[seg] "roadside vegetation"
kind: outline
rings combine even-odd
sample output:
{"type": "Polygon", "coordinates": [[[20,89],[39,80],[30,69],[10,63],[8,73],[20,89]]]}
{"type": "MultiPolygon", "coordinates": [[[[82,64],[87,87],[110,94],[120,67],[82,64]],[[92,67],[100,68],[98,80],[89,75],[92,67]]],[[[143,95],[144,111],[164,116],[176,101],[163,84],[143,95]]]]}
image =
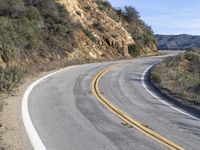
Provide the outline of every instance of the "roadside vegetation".
{"type": "Polygon", "coordinates": [[[56,4],[54,0],[0,0],[0,112],[3,108],[4,103],[5,105],[4,99],[6,93],[12,93],[15,88],[23,82],[24,78],[27,74],[32,74],[38,72],[42,70],[47,70],[58,67],[58,66],[55,62],[66,54],[62,47],[67,47],[66,49],[70,51],[71,50],[70,45],[73,43],[71,39],[71,34],[73,30],[71,22],[69,22],[68,15],[65,9],[61,5],[56,4]],[[69,44],[62,44],[67,42],[69,44]]]}
{"type": "Polygon", "coordinates": [[[58,62],[67,56],[67,52],[74,50],[72,48],[74,44],[72,33],[76,30],[81,30],[82,26],[77,24],[73,24],[69,18],[68,13],[65,8],[57,3],[53,0],[0,0],[0,53],[0,93],[10,92],[16,86],[23,81],[24,76],[44,70],[49,70],[60,66],[58,62]]]}
{"type": "Polygon", "coordinates": [[[172,57],[170,57],[160,63],[153,68],[151,76],[152,80],[163,90],[168,92],[175,97],[193,102],[197,104],[200,104],[200,49],[192,49],[187,51],[183,54],[180,54],[176,56],[172,57]]]}

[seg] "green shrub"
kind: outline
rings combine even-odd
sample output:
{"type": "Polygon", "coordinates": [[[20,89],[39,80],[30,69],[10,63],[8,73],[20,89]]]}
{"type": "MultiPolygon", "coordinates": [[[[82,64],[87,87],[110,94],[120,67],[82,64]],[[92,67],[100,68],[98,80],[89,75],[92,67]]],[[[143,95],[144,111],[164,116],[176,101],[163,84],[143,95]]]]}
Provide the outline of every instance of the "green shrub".
{"type": "Polygon", "coordinates": [[[181,62],[184,60],[184,55],[183,54],[179,54],[179,55],[171,57],[168,57],[165,61],[166,67],[177,67],[180,63],[181,62]]]}
{"type": "Polygon", "coordinates": [[[31,6],[27,8],[24,15],[25,15],[25,16],[29,21],[38,22],[42,21],[42,19],[39,11],[37,10],[39,9],[34,8],[36,7],[31,6]]]}
{"type": "Polygon", "coordinates": [[[187,51],[189,52],[186,52],[184,56],[185,56],[185,60],[186,59],[189,61],[193,62],[200,63],[200,54],[198,54],[192,51],[187,51]]]}
{"type": "Polygon", "coordinates": [[[96,4],[99,6],[100,10],[104,10],[104,11],[109,12],[110,9],[111,10],[113,8],[111,4],[109,3],[111,2],[99,0],[96,0],[96,4]],[[107,10],[108,10],[108,11],[107,11],[107,10]]]}
{"type": "Polygon", "coordinates": [[[39,29],[38,25],[33,24],[33,22],[29,20],[27,19],[29,18],[24,17],[20,19],[17,25],[18,26],[15,26],[17,32],[19,37],[21,37],[20,43],[25,46],[24,47],[24,48],[28,46],[26,45],[30,45],[29,48],[30,49],[36,48],[34,47],[36,46],[38,39],[39,33],[39,29]]]}
{"type": "Polygon", "coordinates": [[[0,17],[0,43],[5,43],[10,47],[14,47],[12,48],[23,50],[27,45],[31,45],[31,49],[33,49],[37,42],[39,33],[39,25],[35,23],[31,20],[30,20],[25,16],[23,16],[18,19],[10,19],[6,17],[0,17]]]}
{"type": "Polygon", "coordinates": [[[136,57],[140,55],[141,54],[141,50],[139,46],[135,44],[136,45],[130,45],[128,48],[129,54],[134,57],[136,57]]]}
{"type": "Polygon", "coordinates": [[[15,18],[20,16],[24,11],[25,10],[24,1],[22,0],[0,0],[0,15],[3,16],[7,16],[15,18]]]}
{"type": "Polygon", "coordinates": [[[161,80],[158,72],[154,71],[156,70],[154,68],[152,72],[151,78],[156,84],[160,84],[161,82],[161,80]]]}
{"type": "Polygon", "coordinates": [[[40,4],[39,9],[41,13],[44,17],[52,16],[56,18],[60,17],[59,16],[57,7],[54,0],[42,0],[40,4]]]}
{"type": "Polygon", "coordinates": [[[3,44],[0,44],[0,56],[3,60],[5,63],[10,63],[8,62],[13,61],[20,58],[20,52],[19,50],[14,48],[15,47],[11,47],[10,45],[3,44]]]}
{"type": "Polygon", "coordinates": [[[58,6],[54,0],[25,0],[26,5],[30,6],[28,7],[33,7],[38,10],[41,16],[43,16],[45,21],[47,21],[48,24],[48,22],[49,18],[53,19],[55,24],[57,20],[61,20],[59,16],[58,6]]]}
{"type": "Polygon", "coordinates": [[[0,92],[7,92],[12,91],[14,87],[15,87],[20,83],[22,82],[23,78],[23,72],[19,67],[15,66],[9,66],[5,68],[0,67],[0,92]]]}
{"type": "Polygon", "coordinates": [[[102,5],[105,7],[110,8],[112,8],[112,4],[111,6],[110,2],[106,1],[102,1],[102,5]]]}
{"type": "Polygon", "coordinates": [[[43,0],[24,0],[27,6],[28,5],[39,6],[40,4],[43,0]]]}
{"type": "Polygon", "coordinates": [[[140,14],[139,13],[134,7],[130,6],[125,6],[125,8],[123,14],[128,22],[137,21],[141,21],[140,18],[140,14]]]}
{"type": "Polygon", "coordinates": [[[59,36],[67,36],[69,34],[70,30],[68,27],[61,24],[52,24],[54,25],[50,25],[49,28],[50,32],[51,32],[59,36]]]}

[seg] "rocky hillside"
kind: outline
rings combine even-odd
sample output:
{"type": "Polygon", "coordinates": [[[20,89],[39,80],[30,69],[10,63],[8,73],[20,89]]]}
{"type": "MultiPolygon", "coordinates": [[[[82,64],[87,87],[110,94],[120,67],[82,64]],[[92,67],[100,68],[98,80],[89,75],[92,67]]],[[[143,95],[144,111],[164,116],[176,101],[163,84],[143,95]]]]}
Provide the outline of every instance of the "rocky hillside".
{"type": "Polygon", "coordinates": [[[114,9],[107,1],[101,0],[0,0],[1,5],[0,6],[0,92],[4,92],[12,90],[19,83],[20,83],[25,75],[37,72],[64,66],[68,64],[95,61],[120,59],[143,54],[151,54],[156,52],[155,40],[151,28],[144,23],[140,18],[139,13],[132,7],[126,7],[123,11],[119,9],[114,9]]]}
{"type": "Polygon", "coordinates": [[[183,34],[181,35],[155,35],[156,39],[157,39],[158,49],[163,50],[185,50],[193,48],[200,48],[200,36],[195,36],[183,34]]]}

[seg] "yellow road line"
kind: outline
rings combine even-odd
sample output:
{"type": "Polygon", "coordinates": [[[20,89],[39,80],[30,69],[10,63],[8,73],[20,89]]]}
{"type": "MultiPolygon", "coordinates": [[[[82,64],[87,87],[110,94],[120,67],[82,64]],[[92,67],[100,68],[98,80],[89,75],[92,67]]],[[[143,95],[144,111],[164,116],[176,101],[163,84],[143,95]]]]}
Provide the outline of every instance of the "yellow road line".
{"type": "Polygon", "coordinates": [[[99,82],[102,77],[109,72],[118,66],[120,65],[114,65],[112,66],[107,68],[103,70],[96,75],[91,82],[91,87],[92,93],[105,107],[118,117],[129,125],[133,127],[141,132],[150,138],[153,139],[159,143],[164,145],[170,149],[173,150],[185,150],[184,148],[169,140],[152,130],[147,127],[143,125],[139,122],[135,120],[129,116],[124,112],[112,104],[107,98],[102,95],[100,90],[99,87],[99,82]]]}

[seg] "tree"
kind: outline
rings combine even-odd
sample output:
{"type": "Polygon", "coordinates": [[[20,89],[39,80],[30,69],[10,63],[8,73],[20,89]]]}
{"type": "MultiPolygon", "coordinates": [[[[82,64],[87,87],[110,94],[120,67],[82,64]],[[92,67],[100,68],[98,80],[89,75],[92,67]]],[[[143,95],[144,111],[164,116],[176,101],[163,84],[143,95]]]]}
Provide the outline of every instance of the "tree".
{"type": "Polygon", "coordinates": [[[140,15],[138,11],[132,6],[125,6],[124,14],[128,22],[130,22],[135,21],[140,19],[140,15]]]}

